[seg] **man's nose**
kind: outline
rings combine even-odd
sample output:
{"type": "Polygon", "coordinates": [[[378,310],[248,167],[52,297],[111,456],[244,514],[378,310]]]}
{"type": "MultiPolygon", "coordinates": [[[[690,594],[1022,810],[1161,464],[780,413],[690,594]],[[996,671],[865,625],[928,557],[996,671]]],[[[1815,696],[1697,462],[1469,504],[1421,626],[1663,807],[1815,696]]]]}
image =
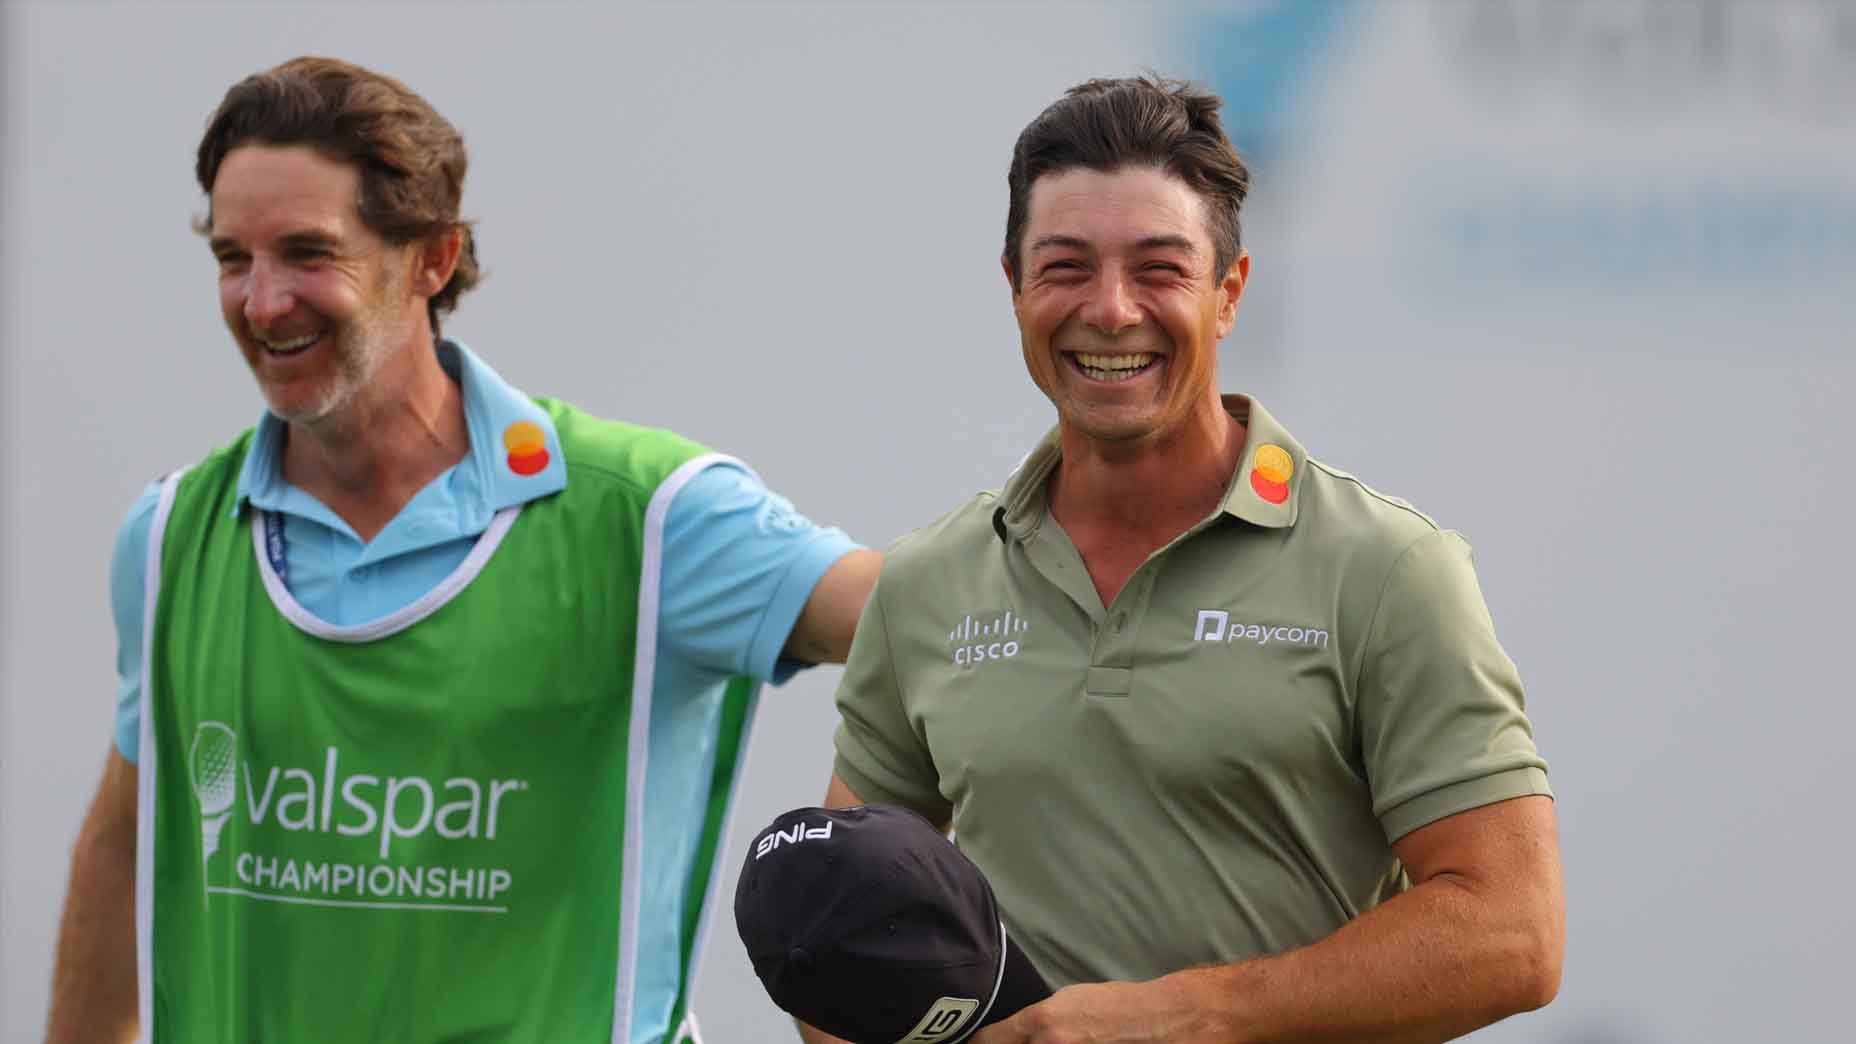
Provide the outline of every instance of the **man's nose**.
{"type": "Polygon", "coordinates": [[[1084,307],[1082,317],[1086,323],[1104,333],[1112,335],[1141,323],[1143,314],[1134,298],[1133,289],[1119,268],[1106,268],[1099,276],[1084,307]]]}
{"type": "Polygon", "coordinates": [[[243,311],[247,320],[258,326],[264,326],[285,316],[294,305],[294,296],[287,277],[271,263],[263,259],[253,259],[247,278],[243,311]]]}

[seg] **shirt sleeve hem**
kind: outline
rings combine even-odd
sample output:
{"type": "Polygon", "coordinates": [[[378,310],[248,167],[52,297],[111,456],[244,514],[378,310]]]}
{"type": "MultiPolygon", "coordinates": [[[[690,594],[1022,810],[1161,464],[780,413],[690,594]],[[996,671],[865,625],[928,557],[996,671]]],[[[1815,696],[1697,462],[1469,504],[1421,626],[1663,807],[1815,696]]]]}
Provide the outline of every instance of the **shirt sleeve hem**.
{"type": "Polygon", "coordinates": [[[1395,842],[1414,830],[1460,812],[1518,797],[1533,795],[1553,796],[1545,772],[1536,766],[1523,766],[1436,789],[1408,800],[1388,810],[1379,817],[1389,842],[1395,842]]]}
{"type": "Polygon", "coordinates": [[[792,560],[761,620],[761,625],[750,646],[749,674],[777,686],[813,664],[782,658],[783,651],[799,618],[818,583],[833,564],[846,554],[858,549],[858,545],[842,532],[832,529],[821,529],[792,560]]]}
{"type": "Polygon", "coordinates": [[[118,721],[113,740],[114,747],[123,759],[130,764],[137,764],[139,753],[139,718],[132,718],[126,723],[118,721]],[[129,731],[125,734],[126,727],[129,731]]]}
{"type": "Polygon", "coordinates": [[[912,796],[899,793],[877,783],[869,776],[851,764],[844,754],[838,753],[834,760],[834,771],[838,777],[863,803],[880,803],[897,805],[927,814],[936,812],[940,815],[929,815],[930,819],[946,818],[951,810],[943,798],[936,792],[931,799],[923,800],[919,795],[912,796]]]}
{"type": "Polygon", "coordinates": [[[146,565],[151,526],[160,496],[161,480],[155,480],[142,489],[119,528],[111,560],[109,587],[111,610],[117,641],[115,700],[113,738],[116,748],[131,765],[138,761],[140,733],[140,696],[145,620],[146,565]]]}

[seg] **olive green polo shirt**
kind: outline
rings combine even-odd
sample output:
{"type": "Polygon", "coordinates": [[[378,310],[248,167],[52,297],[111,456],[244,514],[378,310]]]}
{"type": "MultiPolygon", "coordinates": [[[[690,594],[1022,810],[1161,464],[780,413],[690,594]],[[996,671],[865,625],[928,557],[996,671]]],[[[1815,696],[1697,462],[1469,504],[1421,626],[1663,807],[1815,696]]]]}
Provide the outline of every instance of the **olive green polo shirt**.
{"type": "Polygon", "coordinates": [[[1046,484],[1061,455],[1054,431],[996,493],[985,493],[893,547],[863,615],[840,689],[836,772],[863,800],[904,804],[953,823],[960,846],[994,883],[1010,931],[1052,983],[1146,979],[1195,964],[1236,961],[1312,943],[1408,885],[1390,843],[1413,829],[1463,810],[1522,795],[1550,793],[1514,666],[1498,644],[1462,536],[1314,459],[1257,404],[1227,395],[1226,408],[1249,428],[1245,451],[1218,510],[1146,560],[1104,608],[1077,551],[1048,511],[1046,484]]]}

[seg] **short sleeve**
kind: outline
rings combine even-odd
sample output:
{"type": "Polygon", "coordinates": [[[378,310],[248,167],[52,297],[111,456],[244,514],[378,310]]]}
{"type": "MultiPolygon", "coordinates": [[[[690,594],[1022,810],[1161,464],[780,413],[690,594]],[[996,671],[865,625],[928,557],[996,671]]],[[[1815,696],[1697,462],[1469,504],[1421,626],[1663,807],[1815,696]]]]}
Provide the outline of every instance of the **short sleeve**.
{"type": "Polygon", "coordinates": [[[836,696],[841,721],[835,735],[835,773],[863,801],[899,804],[919,811],[937,822],[946,820],[952,809],[939,790],[939,778],[929,751],[908,720],[896,674],[882,602],[884,580],[880,577],[862,612],[836,696]]]}
{"type": "Polygon", "coordinates": [[[109,590],[117,641],[116,667],[117,675],[114,733],[116,748],[126,760],[134,764],[139,756],[140,694],[143,651],[147,552],[152,518],[159,500],[160,482],[151,483],[135,500],[116,535],[111,561],[109,590]]]}
{"type": "Polygon", "coordinates": [[[840,530],[818,526],[744,468],[724,463],[706,468],[675,494],[667,513],[664,534],[659,621],[659,647],[684,662],[720,675],[745,675],[779,684],[807,665],[780,657],[793,627],[820,578],[838,558],[858,546],[840,530]]]}
{"type": "Polygon", "coordinates": [[[1427,533],[1407,549],[1389,572],[1371,628],[1359,689],[1358,711],[1364,757],[1376,813],[1389,840],[1458,812],[1522,795],[1549,794],[1545,762],[1535,748],[1517,670],[1500,645],[1475,576],[1468,543],[1453,531],[1427,533]]]}

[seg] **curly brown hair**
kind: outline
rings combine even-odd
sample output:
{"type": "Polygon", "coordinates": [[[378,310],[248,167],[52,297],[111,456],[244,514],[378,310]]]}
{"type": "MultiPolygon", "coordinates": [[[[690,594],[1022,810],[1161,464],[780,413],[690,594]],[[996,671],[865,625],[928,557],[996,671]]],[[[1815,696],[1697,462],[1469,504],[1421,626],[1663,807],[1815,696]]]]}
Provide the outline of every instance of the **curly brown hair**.
{"type": "Polygon", "coordinates": [[[209,119],[197,152],[196,178],[209,197],[220,166],[229,152],[244,144],[309,145],[331,158],[355,165],[361,178],[357,208],[365,225],[392,245],[403,245],[455,227],[464,235],[457,266],[446,285],[428,301],[428,315],[435,339],[440,331],[440,315],[455,310],[459,297],[482,279],[471,222],[459,220],[459,209],[468,160],[463,140],[457,129],[420,96],[397,80],[337,59],[304,56],[250,76],[231,87],[209,119]]]}

